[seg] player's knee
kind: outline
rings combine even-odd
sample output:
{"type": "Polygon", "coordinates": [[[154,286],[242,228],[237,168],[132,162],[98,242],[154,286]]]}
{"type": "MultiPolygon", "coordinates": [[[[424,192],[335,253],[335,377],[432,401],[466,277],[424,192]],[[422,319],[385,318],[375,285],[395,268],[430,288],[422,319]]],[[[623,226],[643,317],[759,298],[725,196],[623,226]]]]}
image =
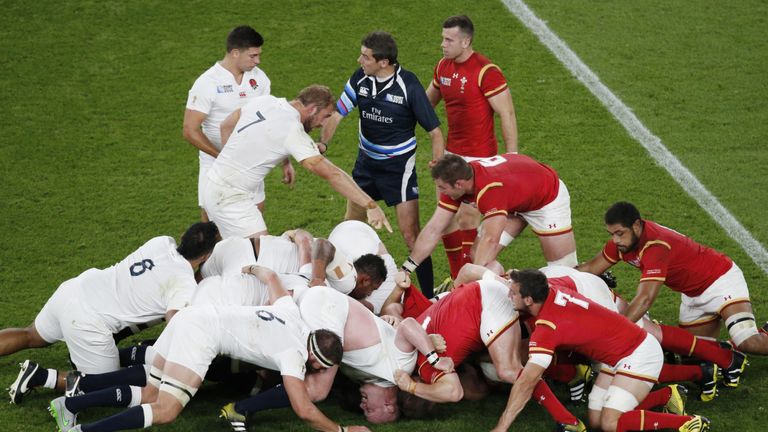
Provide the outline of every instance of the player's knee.
{"type": "Polygon", "coordinates": [[[575,250],[557,259],[547,262],[547,266],[557,266],[576,267],[578,264],[577,254],[575,250]]]}
{"type": "Polygon", "coordinates": [[[730,315],[725,321],[726,327],[730,337],[739,349],[745,349],[750,345],[759,339],[755,337],[759,334],[756,324],[755,318],[753,314],[749,312],[740,312],[730,315]]]}
{"type": "Polygon", "coordinates": [[[512,384],[514,383],[521,370],[521,366],[510,365],[509,367],[502,368],[499,370],[497,370],[497,374],[502,381],[512,384]]]}
{"type": "Polygon", "coordinates": [[[604,432],[613,432],[617,430],[618,417],[611,415],[609,415],[604,411],[602,416],[601,414],[600,425],[600,429],[604,432]]]}

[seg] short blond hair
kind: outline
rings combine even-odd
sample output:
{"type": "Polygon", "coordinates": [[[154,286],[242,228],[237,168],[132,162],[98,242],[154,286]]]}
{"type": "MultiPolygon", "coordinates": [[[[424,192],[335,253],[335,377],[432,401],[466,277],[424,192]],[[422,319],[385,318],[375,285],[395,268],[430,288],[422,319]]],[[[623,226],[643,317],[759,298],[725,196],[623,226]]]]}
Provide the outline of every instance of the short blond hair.
{"type": "Polygon", "coordinates": [[[329,88],[323,85],[314,84],[302,89],[296,98],[300,102],[304,105],[314,105],[321,110],[334,103],[335,99],[329,88]]]}

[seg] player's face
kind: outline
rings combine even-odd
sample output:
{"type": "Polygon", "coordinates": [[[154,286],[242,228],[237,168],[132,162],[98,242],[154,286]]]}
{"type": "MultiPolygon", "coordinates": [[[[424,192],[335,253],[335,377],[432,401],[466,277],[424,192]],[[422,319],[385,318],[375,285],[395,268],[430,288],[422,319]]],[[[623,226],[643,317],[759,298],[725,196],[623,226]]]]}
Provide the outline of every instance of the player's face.
{"type": "Polygon", "coordinates": [[[262,51],[262,47],[253,47],[245,49],[237,49],[233,50],[236,54],[237,65],[238,69],[242,72],[246,72],[252,70],[256,66],[260,64],[260,56],[262,51]]]}
{"type": "Polygon", "coordinates": [[[636,226],[637,222],[630,227],[625,227],[620,224],[616,224],[606,225],[606,229],[611,236],[612,241],[616,244],[617,248],[620,252],[625,253],[635,250],[638,244],[638,239],[639,233],[636,232],[636,226]]]}
{"type": "Polygon", "coordinates": [[[441,50],[442,48],[444,58],[449,59],[455,59],[463,54],[468,47],[470,40],[460,31],[459,27],[454,27],[445,29],[442,32],[442,37],[441,50]]]}
{"type": "Polygon", "coordinates": [[[518,283],[510,281],[509,297],[513,303],[513,307],[518,311],[525,311],[526,307],[520,294],[520,287],[518,283]]]}
{"type": "Polygon", "coordinates": [[[370,76],[376,75],[377,72],[382,69],[381,62],[376,60],[371,49],[361,46],[360,56],[358,58],[358,62],[361,66],[365,75],[370,76]]]}
{"type": "Polygon", "coordinates": [[[452,199],[457,200],[462,197],[466,193],[463,189],[459,187],[455,184],[453,185],[438,178],[434,180],[437,187],[439,193],[449,196],[452,199]]]}
{"type": "Polygon", "coordinates": [[[309,133],[313,129],[321,127],[330,116],[335,108],[333,103],[325,108],[317,111],[313,114],[309,116],[304,120],[303,124],[305,132],[309,133]]]}
{"type": "Polygon", "coordinates": [[[387,409],[385,398],[383,393],[385,390],[372,384],[365,384],[360,387],[361,400],[360,407],[363,411],[368,421],[375,424],[379,424],[387,422],[394,421],[394,413],[387,409]]]}

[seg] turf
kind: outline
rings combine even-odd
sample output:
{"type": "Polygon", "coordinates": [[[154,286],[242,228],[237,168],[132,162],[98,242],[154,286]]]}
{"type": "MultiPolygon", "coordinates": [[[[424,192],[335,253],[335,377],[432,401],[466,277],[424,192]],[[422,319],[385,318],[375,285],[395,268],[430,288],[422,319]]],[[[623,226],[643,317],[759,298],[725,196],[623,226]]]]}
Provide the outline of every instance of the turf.
{"type": "MultiPolygon", "coordinates": [[[[522,151],[555,167],[569,186],[580,259],[589,259],[607,239],[600,217],[614,200],[633,200],[646,217],[675,228],[730,255],[746,273],[758,319],[767,318],[766,273],[657,166],[608,113],[498,1],[338,2],[309,3],[289,0],[252,2],[192,1],[183,3],[138,1],[4,2],[0,23],[0,125],[0,170],[4,186],[0,194],[0,327],[27,326],[58,284],[90,267],[110,266],[153,235],[178,235],[197,218],[196,199],[197,153],[181,136],[181,122],[187,91],[196,77],[223,55],[223,38],[232,27],[245,22],[254,26],[266,37],[262,66],[272,80],[274,94],[290,98],[304,85],[323,82],[338,93],[356,66],[360,38],[374,28],[392,32],[399,43],[401,64],[427,82],[440,55],[440,24],[448,14],[469,13],[477,27],[475,48],[493,59],[506,73],[514,96],[522,151]]],[[[712,1],[695,2],[550,2],[531,0],[530,5],[742,223],[765,245],[768,233],[760,221],[768,209],[767,153],[762,148],[766,133],[766,4],[751,0],[734,5],[712,1]]],[[[302,169],[292,191],[270,176],[265,217],[272,233],[299,226],[324,236],[343,215],[344,201],[327,186],[302,169]]],[[[692,401],[690,410],[712,417],[715,431],[734,424],[747,431],[762,429],[768,398],[763,390],[768,384],[765,359],[754,357],[741,386],[708,404],[692,401]]],[[[504,395],[479,402],[440,407],[435,421],[409,421],[375,430],[480,430],[492,427],[503,406],[504,395]]],[[[227,430],[215,417],[219,405],[238,396],[232,389],[213,385],[202,390],[176,423],[156,430],[227,430]]],[[[0,404],[2,431],[35,431],[55,428],[44,408],[52,394],[42,391],[29,396],[21,407],[0,404]]],[[[60,345],[44,350],[23,352],[0,358],[0,383],[11,384],[17,372],[15,364],[30,356],[51,367],[66,367],[66,349],[60,345]]],[[[342,121],[327,156],[348,171],[356,155],[357,120],[342,121]]],[[[543,264],[536,238],[526,232],[502,256],[506,266],[529,267],[543,264]]],[[[426,221],[435,206],[426,164],[430,149],[421,145],[419,167],[422,220],[426,221]]],[[[288,410],[261,415],[253,429],[308,430],[288,410]]],[[[531,403],[515,426],[516,431],[549,431],[552,423],[541,409],[531,403]]],[[[654,317],[674,323],[679,299],[666,289],[651,310],[654,317]]],[[[621,293],[631,297],[639,274],[624,265],[616,267],[621,293]]],[[[321,409],[346,424],[362,422],[362,417],[328,402],[321,409]]],[[[398,261],[407,255],[398,233],[381,236],[398,261]]],[[[435,252],[436,278],[448,274],[443,252],[435,252]]],[[[92,420],[112,411],[91,411],[81,419],[92,420]]],[[[429,143],[426,134],[419,130],[420,143],[429,143]]],[[[583,418],[583,406],[573,410],[583,418]]]]}

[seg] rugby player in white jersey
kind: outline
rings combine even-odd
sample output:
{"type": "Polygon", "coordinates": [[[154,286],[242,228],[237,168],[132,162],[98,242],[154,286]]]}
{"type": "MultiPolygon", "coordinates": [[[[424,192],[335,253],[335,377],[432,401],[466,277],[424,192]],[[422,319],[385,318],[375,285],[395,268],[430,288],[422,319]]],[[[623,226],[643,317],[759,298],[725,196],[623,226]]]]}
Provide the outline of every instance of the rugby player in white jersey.
{"type": "MultiPolygon", "coordinates": [[[[220,123],[231,113],[255,97],[270,94],[271,83],[268,77],[259,67],[264,40],[262,35],[249,26],[238,26],[227,35],[225,56],[197,78],[189,92],[183,123],[183,137],[199,150],[198,204],[201,209],[201,216],[204,221],[208,220],[203,207],[202,196],[207,178],[207,172],[222,148],[220,136],[220,123]]],[[[293,184],[294,172],[288,160],[283,167],[285,182],[293,184]]]]}
{"type": "Polygon", "coordinates": [[[359,188],[349,176],[321,155],[316,144],[307,132],[321,126],[333,110],[333,96],[326,86],[312,85],[302,90],[295,99],[289,101],[271,96],[258,97],[230,115],[221,123],[221,136],[224,147],[209,171],[204,196],[204,206],[209,216],[218,226],[224,238],[236,236],[252,239],[257,249],[258,237],[267,234],[267,227],[258,206],[264,201],[263,183],[265,177],[274,166],[290,157],[294,158],[310,171],[329,182],[332,187],[348,199],[367,209],[368,222],[378,229],[384,226],[391,232],[391,227],[381,208],[364,192],[359,188]]]}
{"type": "MultiPolygon", "coordinates": [[[[412,318],[401,321],[387,321],[376,316],[357,301],[331,288],[315,286],[293,298],[299,305],[302,318],[311,329],[325,328],[340,336],[343,344],[344,353],[341,362],[341,371],[359,384],[362,398],[361,406],[368,421],[376,424],[396,421],[399,417],[397,398],[398,389],[395,383],[394,372],[399,369],[413,371],[418,351],[427,356],[435,367],[447,372],[453,370],[453,363],[447,358],[438,356],[437,351],[446,349],[441,337],[429,337],[422,327],[412,318]]],[[[244,426],[245,416],[265,409],[278,408],[280,399],[285,401],[282,389],[276,388],[248,399],[229,404],[222,409],[222,413],[230,422],[234,430],[239,426],[244,426]]]]}
{"type": "MultiPolygon", "coordinates": [[[[4,356],[23,349],[44,347],[59,341],[66,343],[72,362],[78,370],[87,373],[104,373],[119,369],[119,358],[113,335],[127,327],[138,325],[164,318],[169,321],[177,311],[187,306],[196,286],[194,272],[208,257],[219,237],[214,223],[198,223],[191,226],[182,237],[178,246],[173,238],[166,236],[155,237],[115,265],[106,269],[90,269],[60,285],[36,317],[34,323],[26,328],[11,328],[0,331],[0,355],[4,356]]],[[[16,381],[8,388],[12,403],[20,403],[24,394],[34,387],[41,386],[63,390],[65,374],[52,369],[44,369],[34,362],[27,360],[22,365],[16,381]]]]}
{"type": "MultiPolygon", "coordinates": [[[[79,425],[67,430],[88,432],[92,430],[107,431],[134,429],[172,422],[198,390],[212,360],[220,354],[280,372],[287,397],[295,413],[315,429],[326,431],[350,430],[366,431],[365,427],[343,427],[328,419],[312,402],[325,398],[342,356],[341,339],[332,332],[322,329],[311,331],[302,320],[298,308],[280,282],[268,284],[270,306],[192,306],[181,311],[163,332],[155,345],[156,352],[147,379],[148,383],[138,395],[141,405],[136,405],[118,414],[94,423],[79,425]]],[[[59,427],[74,424],[76,413],[88,407],[115,403],[108,397],[101,400],[91,393],[63,402],[61,397],[50,404],[59,427]],[[88,398],[88,404],[77,403],[88,398]]],[[[137,395],[131,394],[132,402],[137,399],[137,395]]]]}

